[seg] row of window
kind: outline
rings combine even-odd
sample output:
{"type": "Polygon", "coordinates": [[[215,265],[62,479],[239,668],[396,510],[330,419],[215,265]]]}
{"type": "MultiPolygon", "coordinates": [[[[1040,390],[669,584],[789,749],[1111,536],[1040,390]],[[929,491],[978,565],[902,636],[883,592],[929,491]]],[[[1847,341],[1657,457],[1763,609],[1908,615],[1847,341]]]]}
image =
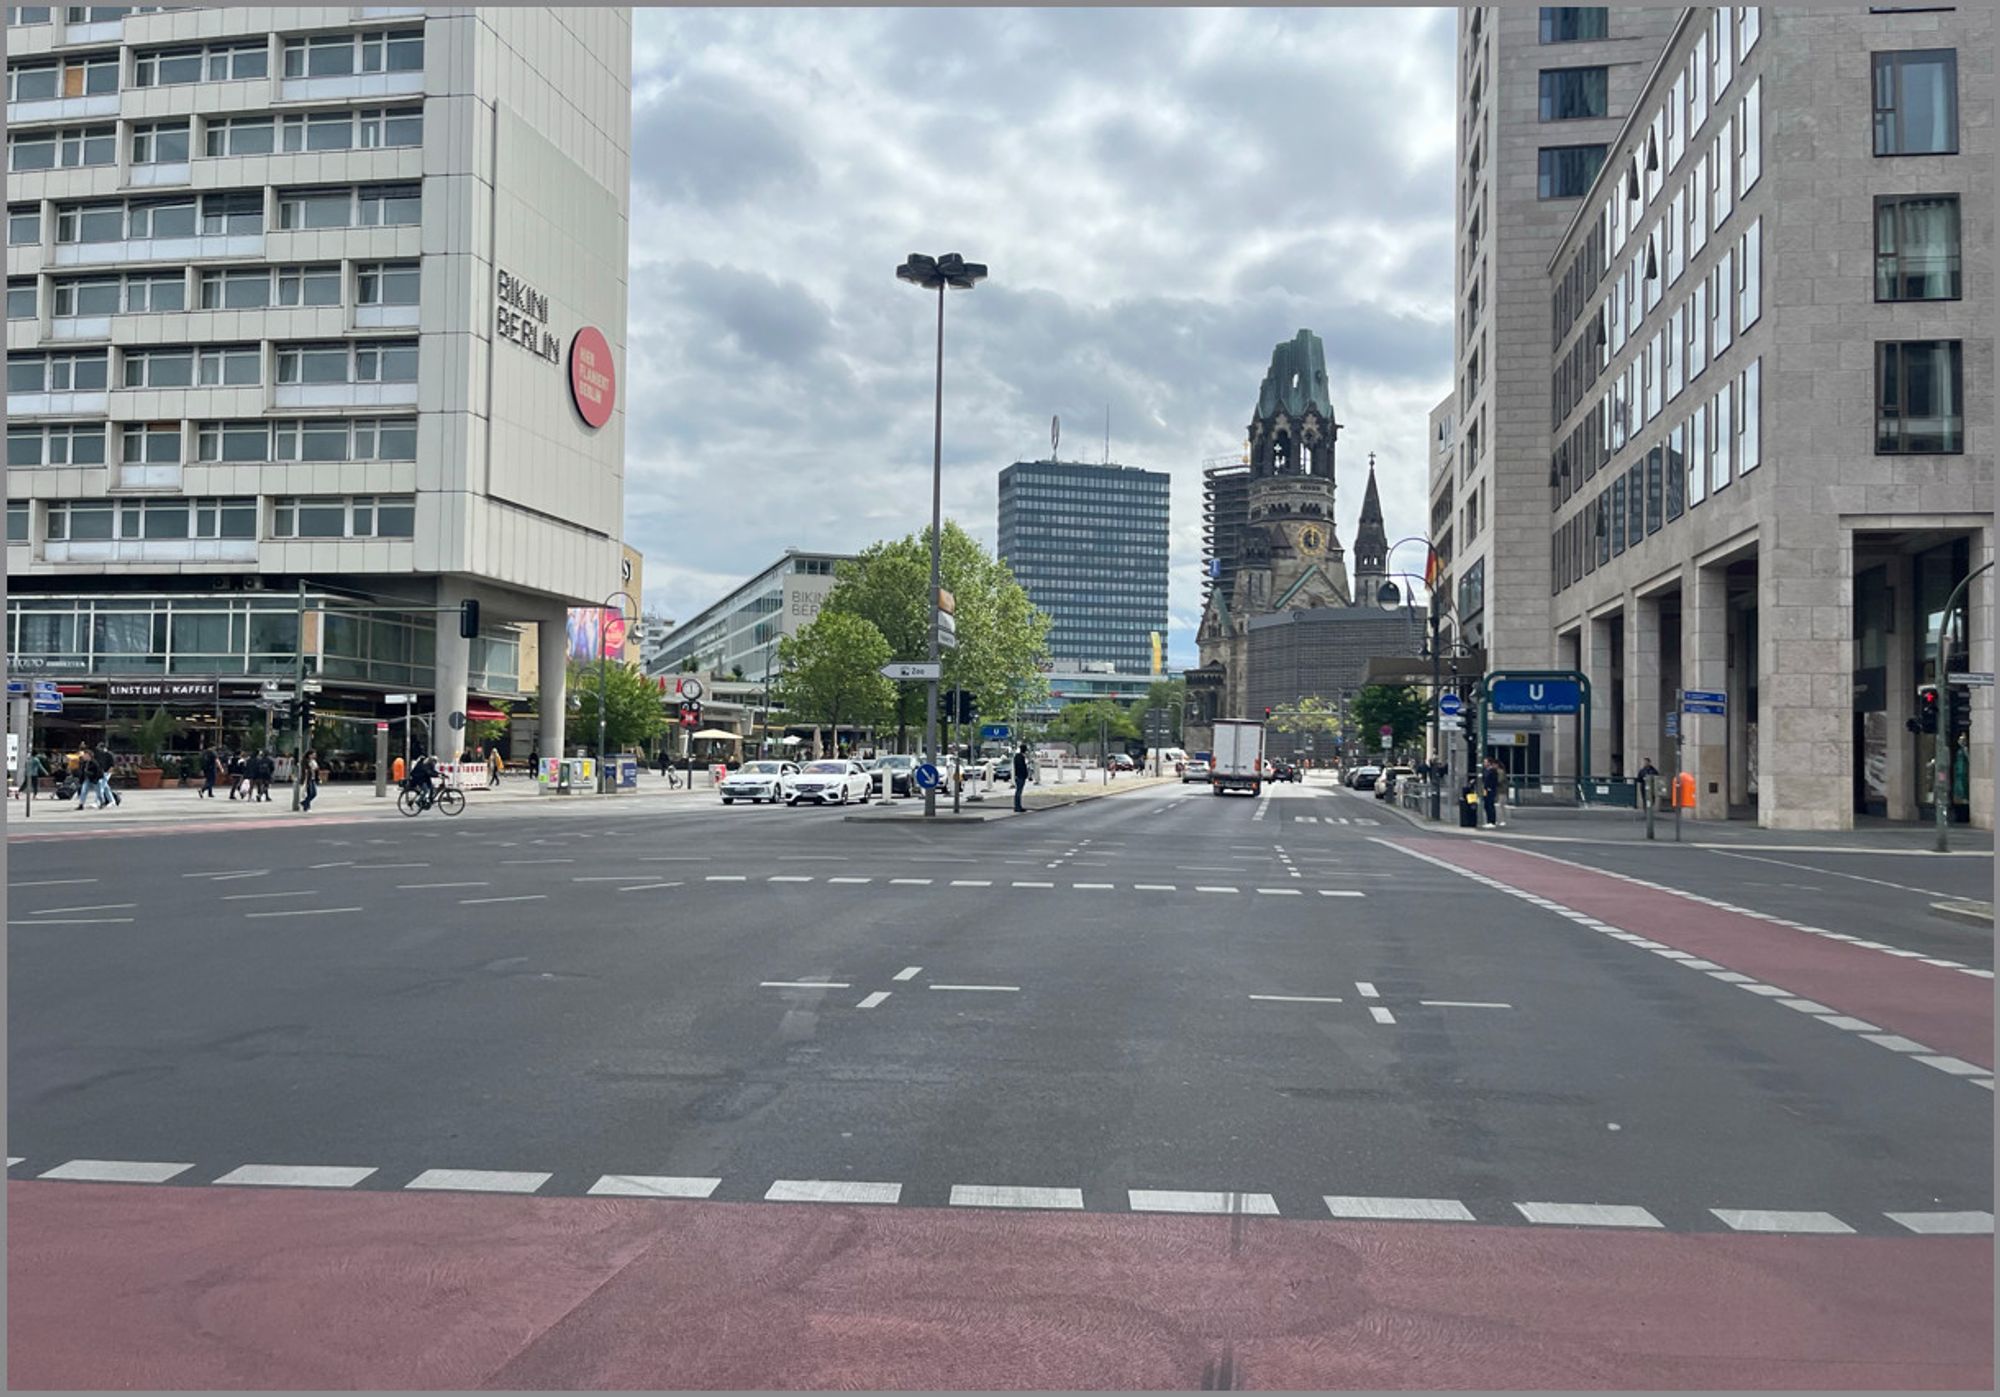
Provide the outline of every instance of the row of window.
{"type": "MultiPolygon", "coordinates": [[[[114,53],[68,55],[63,58],[10,64],[7,70],[7,100],[10,104],[57,100],[119,92],[123,86],[142,88],[267,78],[271,69],[269,41],[253,39],[133,51],[130,82],[121,82],[121,55],[114,53]]],[[[286,79],[332,77],[421,71],[424,63],[424,37],[421,29],[298,37],[283,43],[279,70],[286,79]]]]}
{"type": "MultiPolygon", "coordinates": [[[[204,464],[283,464],[301,462],[404,462],[416,460],[417,420],[413,417],[394,418],[327,418],[197,422],[194,427],[194,460],[204,464]]],[[[10,424],[7,433],[7,465],[13,467],[104,465],[106,461],[109,423],[99,422],[10,424]]],[[[176,464],[183,459],[182,425],[178,422],[130,423],[119,427],[120,459],[129,464],[176,464]]]]}
{"type": "MultiPolygon", "coordinates": [[[[275,347],[276,384],[319,384],[416,383],[419,345],[413,340],[286,345],[275,347]]],[[[263,351],[257,344],[128,349],[122,352],[121,388],[163,389],[257,385],[263,382],[263,351]]],[[[100,351],[9,354],[7,364],[7,393],[102,392],[109,383],[107,354],[100,351]]]]}
{"type": "MultiPolygon", "coordinates": [[[[203,155],[215,157],[419,147],[423,140],[423,114],[421,105],[273,115],[269,113],[208,119],[202,122],[203,155]]],[[[107,125],[15,132],[8,140],[8,170],[18,172],[111,165],[115,162],[115,127],[107,125]]],[[[181,164],[189,160],[192,147],[191,118],[130,123],[130,152],[132,165],[181,164]]]]}
{"type": "MultiPolygon", "coordinates": [[[[196,498],[175,497],[123,500],[58,500],[46,502],[43,537],[50,542],[150,541],[258,538],[258,500],[253,497],[196,498]]],[[[270,500],[270,526],[265,536],[276,540],[323,540],[414,537],[415,496],[364,496],[280,497],[270,500]]],[[[30,541],[32,501],[9,500],[9,543],[30,541]]]]}
{"type": "MultiPolygon", "coordinates": [[[[341,264],[190,269],[186,272],[78,276],[51,281],[52,317],[59,320],[125,314],[188,311],[189,279],[195,280],[196,310],[240,310],[341,305],[344,277],[341,264]]],[[[352,270],[355,306],[413,306],[419,303],[421,269],[417,262],[357,263],[352,270]]],[[[7,282],[7,319],[13,320],[37,317],[37,284],[32,278],[7,282]]]]}
{"type": "MultiPolygon", "coordinates": [[[[59,246],[262,234],[269,225],[279,231],[419,225],[421,221],[421,184],[401,184],[299,188],[276,190],[274,207],[267,216],[265,192],[254,188],[157,199],[55,206],[55,242],[59,246]]],[[[39,245],[43,234],[43,215],[39,205],[23,205],[8,208],[8,245],[39,245]]]]}
{"type": "Polygon", "coordinates": [[[152,14],[196,8],[192,6],[170,5],[148,5],[124,7],[76,6],[63,7],[37,6],[6,7],[6,24],[10,26],[49,23],[59,7],[67,25],[101,24],[120,21],[129,16],[152,14]]]}

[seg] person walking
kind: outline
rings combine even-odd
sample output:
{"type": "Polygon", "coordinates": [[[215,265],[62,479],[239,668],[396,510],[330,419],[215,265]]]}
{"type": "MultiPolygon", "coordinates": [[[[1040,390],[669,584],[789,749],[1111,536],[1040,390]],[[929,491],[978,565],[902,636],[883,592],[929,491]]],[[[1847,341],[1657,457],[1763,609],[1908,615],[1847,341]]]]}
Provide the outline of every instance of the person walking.
{"type": "Polygon", "coordinates": [[[101,808],[107,802],[122,806],[122,797],[113,789],[110,778],[115,766],[115,759],[107,747],[100,747],[93,753],[100,769],[99,803],[101,808]]]}
{"type": "MultiPolygon", "coordinates": [[[[80,772],[77,793],[79,812],[85,809],[87,800],[98,795],[98,785],[102,774],[95,757],[84,757],[80,763],[80,772]]],[[[98,796],[99,809],[103,807],[102,797],[98,796]]]]}
{"type": "Polygon", "coordinates": [[[489,788],[498,789],[504,769],[504,762],[497,744],[488,749],[487,756],[487,762],[489,773],[489,788]]]}
{"type": "Polygon", "coordinates": [[[1012,770],[1014,786],[1014,812],[1024,812],[1024,794],[1029,775],[1029,766],[1025,746],[1017,746],[1013,757],[1012,770]]]}
{"type": "Polygon", "coordinates": [[[200,761],[204,783],[198,794],[198,798],[213,798],[216,779],[219,773],[220,764],[217,752],[212,748],[206,748],[203,752],[200,761]]]}
{"type": "Polygon", "coordinates": [[[1636,776],[1638,787],[1638,797],[1643,807],[1654,803],[1656,786],[1660,773],[1650,757],[1642,758],[1642,765],[1636,776]]]}
{"type": "Polygon", "coordinates": [[[39,753],[30,752],[26,755],[19,789],[24,789],[30,802],[39,792],[39,780],[47,771],[47,767],[39,753]]]}
{"type": "Polygon", "coordinates": [[[1498,806],[1501,784],[1501,770],[1496,759],[1490,756],[1485,761],[1481,779],[1481,788],[1484,816],[1487,827],[1497,827],[1499,823],[1498,806]]]}
{"type": "Polygon", "coordinates": [[[308,750],[304,759],[299,779],[304,781],[304,795],[301,805],[301,810],[309,812],[319,789],[320,768],[315,750],[308,750]]]}
{"type": "Polygon", "coordinates": [[[224,768],[229,779],[230,793],[229,798],[232,803],[247,794],[247,774],[243,754],[239,749],[230,753],[224,768]]]}
{"type": "Polygon", "coordinates": [[[252,758],[249,765],[253,791],[253,799],[258,802],[269,802],[271,798],[269,792],[269,783],[274,771],[274,762],[266,750],[259,750],[252,758]]]}

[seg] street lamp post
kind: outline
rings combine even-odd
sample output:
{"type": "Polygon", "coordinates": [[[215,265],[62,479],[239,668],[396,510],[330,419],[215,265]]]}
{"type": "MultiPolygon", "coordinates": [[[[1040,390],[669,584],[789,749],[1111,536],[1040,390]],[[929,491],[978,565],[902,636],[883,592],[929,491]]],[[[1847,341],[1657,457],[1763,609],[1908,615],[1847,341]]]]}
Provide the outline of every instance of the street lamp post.
{"type": "MultiPolygon", "coordinates": [[[[1945,642],[1946,629],[1961,594],[1965,592],[1971,582],[1995,566],[1989,561],[1971,572],[1957,584],[1939,615],[1934,652],[1934,676],[1940,696],[1944,698],[1939,725],[1940,730],[1933,742],[1933,812],[1936,852],[1944,853],[1949,851],[1948,829],[1951,788],[1951,747],[1950,718],[1956,707],[1950,699],[1950,680],[1945,642]]],[[[1968,654],[1970,649],[1970,626],[1966,630],[1968,654]]]]}
{"type": "MultiPolygon", "coordinates": [[[[1440,651],[1440,631],[1442,606],[1436,594],[1427,594],[1427,605],[1431,670],[1430,702],[1431,738],[1430,747],[1433,763],[1442,751],[1441,716],[1438,703],[1441,696],[1440,651]]],[[[1441,785],[1433,769],[1430,784],[1430,817],[1435,823],[1441,819],[1441,785]]],[[[1386,608],[1395,606],[1401,597],[1395,582],[1386,579],[1378,590],[1378,601],[1386,608]]],[[[1422,543],[1429,549],[1434,546],[1425,536],[1409,536],[1391,545],[1384,553],[1384,562],[1397,548],[1410,543],[1422,543]]],[[[1406,573],[1397,572],[1385,574],[1414,583],[1417,579],[1406,573]]]]}
{"type": "MultiPolygon", "coordinates": [[[[615,790],[615,784],[610,780],[607,763],[608,667],[608,634],[605,625],[605,615],[619,598],[630,604],[635,614],[639,606],[627,591],[619,590],[607,596],[600,612],[599,654],[599,688],[597,696],[598,720],[598,790],[600,794],[615,790]]],[[[618,614],[622,622],[626,616],[622,606],[618,614]]]]}
{"type": "MultiPolygon", "coordinates": [[[[944,334],[944,293],[947,288],[968,290],[988,275],[985,264],[967,263],[958,252],[938,258],[912,253],[897,270],[898,278],[938,294],[938,312],[934,416],[934,448],[931,539],[928,660],[935,666],[940,660],[942,367],[944,334]]],[[[938,708],[940,681],[935,675],[928,683],[926,710],[926,743],[929,760],[938,761],[938,708]]],[[[935,786],[925,788],[925,817],[936,816],[935,786]]]]}

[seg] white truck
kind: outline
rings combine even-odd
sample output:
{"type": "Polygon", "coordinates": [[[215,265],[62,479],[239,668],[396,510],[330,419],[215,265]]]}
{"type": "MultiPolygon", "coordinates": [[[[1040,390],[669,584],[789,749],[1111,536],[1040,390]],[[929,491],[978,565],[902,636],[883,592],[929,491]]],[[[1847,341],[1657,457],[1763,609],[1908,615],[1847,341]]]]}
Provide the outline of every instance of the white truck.
{"type": "Polygon", "coordinates": [[[1264,758],[1264,726],[1256,721],[1219,719],[1214,722],[1213,757],[1209,779],[1213,794],[1220,796],[1227,791],[1244,791],[1254,796],[1259,795],[1266,776],[1266,764],[1264,758]]]}

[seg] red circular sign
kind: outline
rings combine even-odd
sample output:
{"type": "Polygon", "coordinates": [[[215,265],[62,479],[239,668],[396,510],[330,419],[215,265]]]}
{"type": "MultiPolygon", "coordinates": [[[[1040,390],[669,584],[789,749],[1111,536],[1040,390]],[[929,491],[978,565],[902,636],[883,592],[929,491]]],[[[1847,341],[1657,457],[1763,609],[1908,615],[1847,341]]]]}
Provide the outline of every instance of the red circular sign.
{"type": "Polygon", "coordinates": [[[611,351],[602,333],[594,327],[586,326],[573,339],[569,355],[570,383],[573,402],[585,422],[593,428],[602,427],[611,417],[615,401],[616,377],[611,351]]]}

